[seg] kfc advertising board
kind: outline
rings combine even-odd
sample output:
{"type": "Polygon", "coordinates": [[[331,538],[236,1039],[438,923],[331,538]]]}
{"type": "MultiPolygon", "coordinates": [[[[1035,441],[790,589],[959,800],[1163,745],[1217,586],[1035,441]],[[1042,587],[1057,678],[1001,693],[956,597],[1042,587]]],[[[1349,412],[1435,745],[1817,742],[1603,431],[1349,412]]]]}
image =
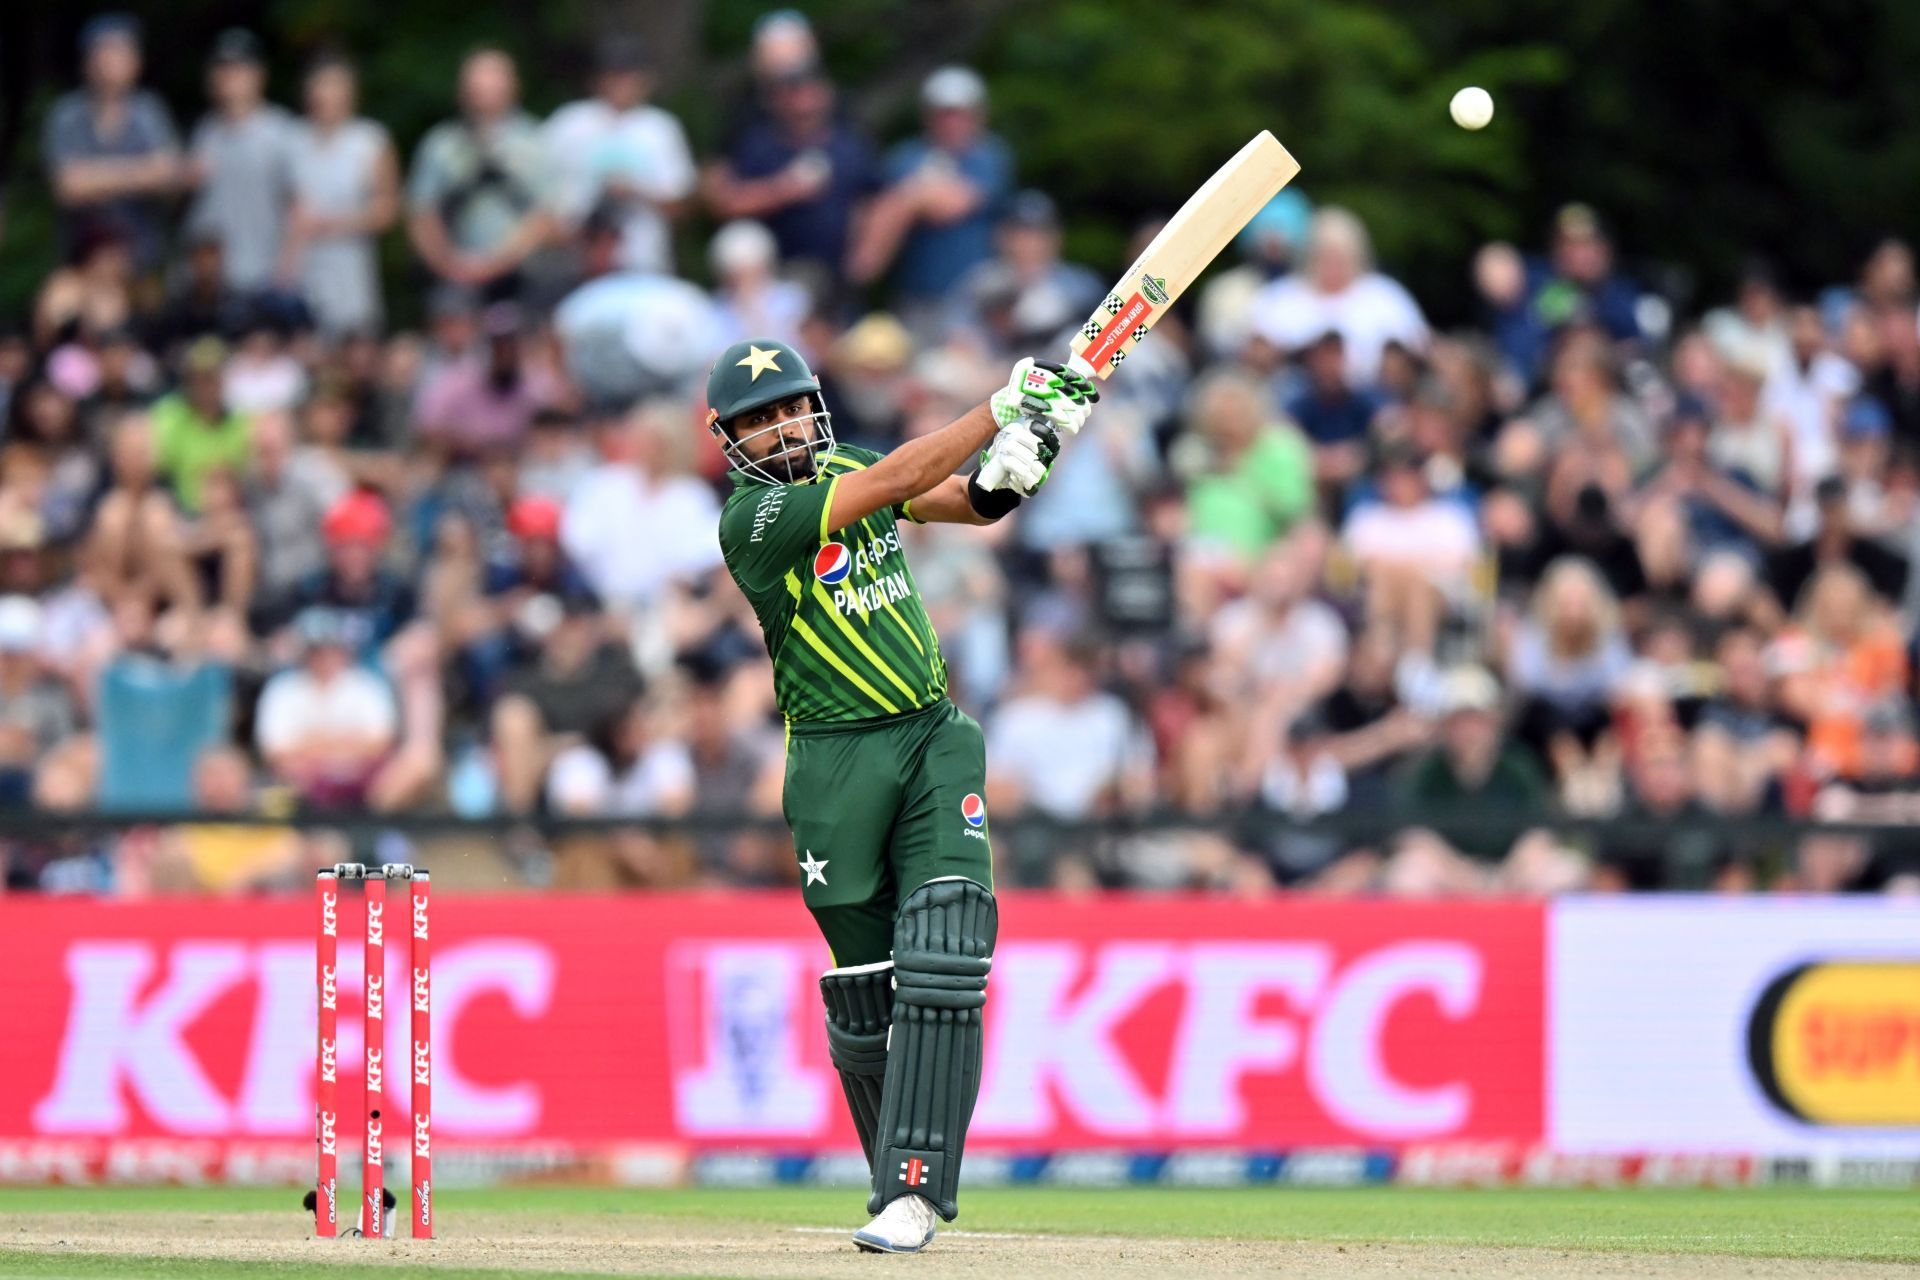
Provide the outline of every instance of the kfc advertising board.
{"type": "MultiPolygon", "coordinates": [[[[1804,902],[1659,899],[1444,904],[1007,894],[990,989],[986,1062],[971,1148],[982,1153],[1350,1150],[1383,1153],[1560,1153],[1577,1157],[1659,1152],[1920,1158],[1920,908],[1882,900],[1804,902]]],[[[828,958],[798,903],[786,895],[728,894],[611,897],[438,897],[433,972],[434,1133],[440,1156],[493,1151],[604,1170],[707,1153],[845,1153],[854,1140],[826,1054],[816,981],[828,958]]],[[[313,1173],[316,997],[311,905],[300,899],[247,902],[0,899],[0,941],[9,976],[0,997],[0,1181],[202,1178],[297,1182],[313,1173]]],[[[342,1152],[352,1151],[360,1108],[360,899],[341,897],[338,1062],[342,1152]]],[[[389,1017],[386,1061],[409,1060],[407,1020],[389,1017]]],[[[406,1090],[388,1090],[389,1126],[410,1127],[406,1090]]],[[[388,948],[388,985],[406,982],[404,950],[388,948]]]]}
{"type": "MultiPolygon", "coordinates": [[[[1251,904],[1179,897],[1072,900],[1009,894],[990,988],[988,1052],[974,1133],[976,1149],[1395,1147],[1412,1141],[1537,1141],[1545,1125],[1543,911],[1534,905],[1251,904]]],[[[725,894],[618,898],[443,896],[434,959],[435,1134],[446,1151],[464,1144],[808,1151],[851,1147],[853,1137],[825,1051],[816,981],[828,958],[798,903],[782,895],[725,894]]],[[[303,901],[151,903],[15,898],[0,903],[9,977],[0,995],[0,1139],[18,1169],[24,1142],[52,1140],[57,1153],[130,1139],[286,1144],[312,1138],[316,999],[311,910],[303,901]]],[[[339,1101],[344,1118],[359,1114],[359,899],[348,892],[341,899],[339,1101]]],[[[405,1020],[388,1019],[388,1061],[407,1060],[405,1020]]],[[[388,1092],[393,1119],[407,1124],[405,1091],[388,1092]]],[[[390,949],[388,983],[404,982],[404,956],[390,949]]]]}

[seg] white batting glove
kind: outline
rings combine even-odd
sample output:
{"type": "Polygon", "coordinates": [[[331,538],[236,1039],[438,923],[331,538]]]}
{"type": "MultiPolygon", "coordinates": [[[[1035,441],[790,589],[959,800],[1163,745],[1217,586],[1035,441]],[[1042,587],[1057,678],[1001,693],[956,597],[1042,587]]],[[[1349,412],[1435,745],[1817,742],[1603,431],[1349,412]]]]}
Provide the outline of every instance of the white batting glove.
{"type": "Polygon", "coordinates": [[[977,477],[982,489],[1012,489],[1023,497],[1030,496],[1044,483],[1059,451],[1058,434],[1047,419],[1023,416],[1003,428],[990,444],[977,477]]]}

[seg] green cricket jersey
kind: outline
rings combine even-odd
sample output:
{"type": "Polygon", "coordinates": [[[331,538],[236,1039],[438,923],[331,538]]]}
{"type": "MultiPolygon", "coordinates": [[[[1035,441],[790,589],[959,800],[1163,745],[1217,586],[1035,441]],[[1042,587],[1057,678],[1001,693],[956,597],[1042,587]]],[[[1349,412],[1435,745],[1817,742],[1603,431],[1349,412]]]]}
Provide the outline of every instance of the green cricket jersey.
{"type": "Polygon", "coordinates": [[[902,506],[882,510],[829,535],[825,524],[837,478],[879,460],[880,454],[842,444],[813,481],[773,486],[738,473],[721,515],[718,537],[728,569],[755,611],[773,661],[777,703],[790,724],[857,720],[900,714],[930,706],[946,695],[946,666],[901,547],[897,520],[911,514],[902,506]]]}

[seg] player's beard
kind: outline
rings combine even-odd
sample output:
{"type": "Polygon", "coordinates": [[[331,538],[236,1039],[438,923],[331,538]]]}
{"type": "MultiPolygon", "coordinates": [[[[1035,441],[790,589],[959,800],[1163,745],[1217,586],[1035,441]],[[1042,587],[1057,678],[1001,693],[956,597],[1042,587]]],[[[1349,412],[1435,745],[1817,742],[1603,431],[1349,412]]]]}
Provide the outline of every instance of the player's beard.
{"type": "Polygon", "coordinates": [[[763,465],[764,469],[786,473],[792,483],[802,483],[815,478],[817,442],[810,437],[796,441],[782,436],[781,448],[769,456],[768,463],[763,465]]]}

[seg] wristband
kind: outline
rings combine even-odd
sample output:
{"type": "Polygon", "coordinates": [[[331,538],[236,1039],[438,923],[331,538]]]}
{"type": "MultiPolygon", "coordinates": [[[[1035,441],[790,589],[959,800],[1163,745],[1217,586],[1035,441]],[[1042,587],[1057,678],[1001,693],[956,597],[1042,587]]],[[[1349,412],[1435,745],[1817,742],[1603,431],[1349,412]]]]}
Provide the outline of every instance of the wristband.
{"type": "Polygon", "coordinates": [[[1013,489],[989,490],[980,487],[977,472],[968,478],[967,491],[968,501],[975,513],[989,520],[998,520],[1018,507],[1023,496],[1013,489]]]}

